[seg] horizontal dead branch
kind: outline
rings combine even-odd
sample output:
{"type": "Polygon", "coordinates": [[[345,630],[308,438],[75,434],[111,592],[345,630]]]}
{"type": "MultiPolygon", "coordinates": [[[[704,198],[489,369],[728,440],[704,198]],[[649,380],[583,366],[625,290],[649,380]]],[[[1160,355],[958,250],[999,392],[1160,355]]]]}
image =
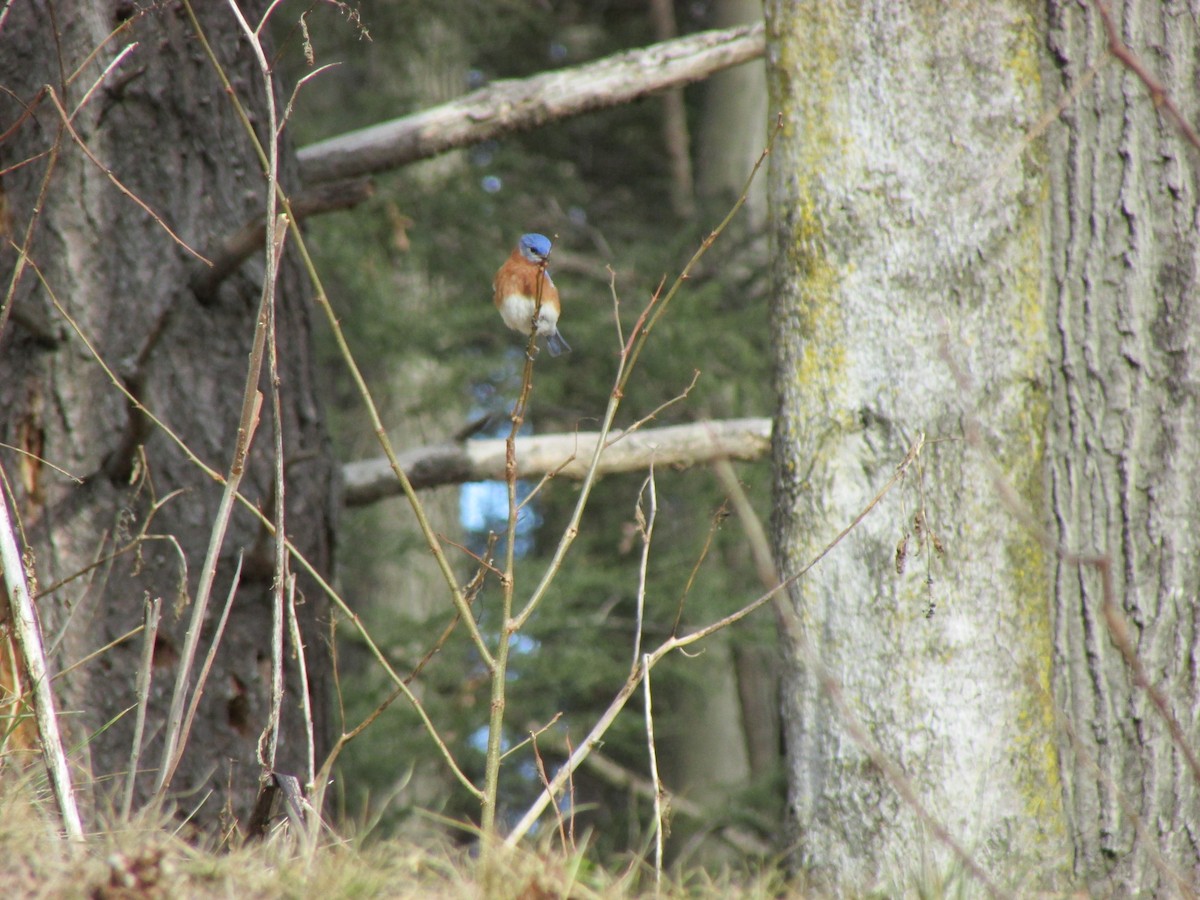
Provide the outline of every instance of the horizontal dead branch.
{"type": "MultiPolygon", "coordinates": [[[[643,470],[650,465],[684,467],[722,459],[754,460],[767,455],[773,422],[766,418],[711,421],[650,429],[644,428],[624,434],[615,431],[610,437],[610,445],[601,458],[598,474],[643,470]]],[[[399,455],[399,463],[415,488],[420,489],[471,481],[504,480],[505,446],[504,439],[481,439],[412,449],[399,455]]],[[[553,473],[570,478],[584,477],[599,435],[594,431],[517,438],[516,451],[519,477],[528,478],[553,473]]],[[[400,493],[400,487],[386,459],[379,458],[348,463],[343,467],[344,501],[348,506],[361,506],[400,493]]]]}
{"type": "Polygon", "coordinates": [[[449,103],[300,148],[298,155],[304,182],[311,184],[387,171],[453,149],[593,110],[625,104],[650,93],[700,80],[718,71],[761,57],[766,50],[763,25],[757,25],[703,32],[629,51],[576,67],[561,69],[528,78],[498,81],[449,103]]]}

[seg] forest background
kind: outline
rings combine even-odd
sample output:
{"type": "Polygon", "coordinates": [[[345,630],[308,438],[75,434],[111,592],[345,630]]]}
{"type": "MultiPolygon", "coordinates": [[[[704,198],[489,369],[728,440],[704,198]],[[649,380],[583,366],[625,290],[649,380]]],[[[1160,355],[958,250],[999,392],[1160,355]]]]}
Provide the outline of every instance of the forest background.
{"type": "MultiPolygon", "coordinates": [[[[690,87],[527,116],[520,129],[428,147],[512,113],[527,77],[760,15],[754,3],[453,3],[431,8],[272,5],[269,29],[238,8],[122,4],[76,16],[17,2],[3,7],[5,257],[3,436],[13,527],[4,528],[11,764],[41,755],[65,835],[118,840],[133,818],[173,814],[226,848],[278,832],[269,852],[314,857],[324,809],[365,853],[383,837],[481,847],[486,886],[496,890],[495,839],[537,833],[577,886],[583,852],[625,874],[784,868],[813,891],[1090,889],[1189,892],[1197,871],[1195,629],[1195,313],[1195,9],[989,2],[975,11],[765,3],[767,28],[719,37],[750,61],[690,87]],[[532,459],[530,438],[631,427],[652,436],[675,424],[694,442],[679,458],[641,445],[635,473],[532,472],[464,485],[463,449],[510,436],[508,458],[532,459]],[[490,277],[523,231],[550,234],[571,356],[532,362],[490,306],[490,277]],[[381,161],[339,134],[443,103],[472,90],[482,101],[409,136],[409,155],[381,161]],[[720,422],[738,430],[746,463],[711,459],[720,422]]],[[[162,850],[84,861],[115,886],[165,876],[162,850]]],[[[671,67],[650,52],[624,72],[627,85],[671,67]]]]}

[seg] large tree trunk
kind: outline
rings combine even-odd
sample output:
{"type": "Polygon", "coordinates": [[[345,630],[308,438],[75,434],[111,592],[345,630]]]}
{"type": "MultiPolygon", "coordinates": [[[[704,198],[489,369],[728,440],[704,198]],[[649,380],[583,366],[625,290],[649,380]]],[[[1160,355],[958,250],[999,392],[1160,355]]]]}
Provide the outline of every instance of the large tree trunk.
{"type": "MultiPolygon", "coordinates": [[[[1079,92],[1050,140],[1052,400],[1048,483],[1056,536],[1066,549],[1106,555],[1111,562],[1113,600],[1129,627],[1130,637],[1151,682],[1165,696],[1193,749],[1200,743],[1200,691],[1197,686],[1198,590],[1200,583],[1200,462],[1197,347],[1200,331],[1196,302],[1198,266],[1196,153],[1158,113],[1145,86],[1120,64],[1090,72],[1105,61],[1107,38],[1095,5],[1052,2],[1049,32],[1055,90],[1079,92]]],[[[1055,566],[1054,694],[1069,727],[1063,741],[1064,778],[1079,873],[1100,894],[1174,896],[1182,883],[1200,884],[1200,795],[1196,778],[1143,689],[1137,686],[1106,628],[1101,573],[1064,558],[1055,566]]],[[[1200,43],[1200,3],[1109,4],[1122,37],[1162,82],[1186,120],[1200,120],[1196,48],[1200,43]]]]}
{"type": "Polygon", "coordinates": [[[1001,504],[985,454],[995,454],[1000,469],[1031,510],[1040,509],[1045,395],[1039,380],[1046,352],[1042,294],[1043,180],[1031,161],[1013,156],[1040,112],[1039,33],[1025,3],[987,2],[970,8],[873,2],[849,6],[769,0],[766,5],[771,109],[783,112],[785,125],[772,155],[769,194],[775,251],[775,356],[780,405],[775,431],[777,556],[782,575],[792,574],[848,523],[890,476],[919,432],[927,441],[918,466],[827,559],[793,586],[789,599],[813,656],[795,641],[789,651],[783,703],[796,862],[815,882],[834,892],[863,889],[924,870],[943,878],[952,868],[949,851],[856,742],[819,682],[825,670],[841,684],[846,705],[874,745],[904,773],[923,804],[998,880],[1043,879],[1067,858],[1048,690],[1051,653],[1045,551],[1001,504]],[[979,421],[982,448],[965,441],[971,421],[979,421]],[[907,546],[906,571],[897,575],[897,547],[907,546]],[[966,385],[955,383],[955,367],[970,376],[966,385]],[[943,335],[953,363],[941,357],[943,335]]]}
{"type": "MultiPolygon", "coordinates": [[[[30,453],[2,456],[35,564],[43,629],[60,670],[139,625],[146,598],[163,597],[163,625],[156,647],[143,769],[158,769],[165,714],[221,488],[189,461],[166,433],[131,408],[51,301],[51,292],[127,387],[208,465],[224,473],[230,464],[264,268],[258,255],[225,283],[208,305],[201,305],[187,287],[196,263],[145,210],[123,195],[65,132],[54,105],[38,91],[49,83],[70,112],[123,46],[139,42],[75,116],[72,125],[97,158],[194,248],[206,252],[264,207],[265,185],[258,159],[185,13],[176,5],[18,3],[6,10],[0,66],[0,127],[9,128],[31,107],[0,148],[8,226],[0,259],[6,289],[17,258],[8,240],[21,243],[33,219],[30,255],[46,282],[26,267],[0,340],[0,440],[30,453]],[[59,138],[59,156],[40,156],[59,138]],[[103,42],[128,17],[127,29],[103,42]],[[63,79],[83,65],[70,85],[63,79]]],[[[182,807],[210,824],[226,809],[240,816],[253,800],[259,771],[254,750],[267,716],[273,551],[257,520],[238,508],[221,554],[216,589],[200,647],[205,653],[240,550],[247,554],[239,589],[182,767],[173,784],[182,807]]],[[[287,473],[288,533],[318,571],[331,564],[332,464],[315,397],[305,287],[300,269],[285,255],[280,284],[278,323],[287,473]]],[[[120,790],[130,757],[140,636],[134,636],[56,682],[76,761],[106,790],[120,790]]],[[[253,117],[264,123],[261,81],[250,49],[225,4],[196,4],[205,32],[253,117]]],[[[324,696],[328,665],[324,596],[301,578],[301,616],[319,735],[326,731],[324,696]]],[[[268,400],[241,490],[268,511],[272,511],[271,416],[268,400]]],[[[289,659],[279,770],[301,774],[304,747],[295,659],[289,659]]],[[[153,788],[155,772],[147,770],[138,781],[139,798],[153,788]]]]}

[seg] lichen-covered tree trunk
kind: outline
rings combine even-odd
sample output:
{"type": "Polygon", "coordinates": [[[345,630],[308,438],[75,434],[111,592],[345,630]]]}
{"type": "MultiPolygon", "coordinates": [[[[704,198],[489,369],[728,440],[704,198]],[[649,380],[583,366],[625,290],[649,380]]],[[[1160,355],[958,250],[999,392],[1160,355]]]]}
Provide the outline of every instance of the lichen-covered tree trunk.
{"type": "Polygon", "coordinates": [[[822,667],[842,685],[846,705],[871,741],[903,772],[926,808],[996,880],[1013,885],[1048,880],[1068,858],[1049,697],[1051,642],[1045,550],[1003,502],[997,475],[1035,516],[1041,508],[1046,346],[1042,278],[1045,182],[1039,152],[1025,137],[1041,113],[1040,28],[1028,4],[823,4],[770,0],[766,3],[771,106],[785,117],[771,160],[769,191],[774,246],[775,360],[780,403],[775,432],[777,557],[784,577],[798,571],[867,504],[923,432],[926,447],[906,478],[828,557],[790,589],[790,603],[814,656],[792,642],[783,694],[796,865],[820,886],[839,892],[954,871],[952,856],[857,743],[819,682],[822,667]]]}
{"type": "MultiPolygon", "coordinates": [[[[1200,746],[1200,691],[1196,666],[1200,585],[1200,354],[1197,152],[1157,110],[1143,82],[1107,55],[1108,40],[1095,5],[1052,2],[1048,21],[1054,92],[1075,93],[1049,143],[1051,203],[1051,421],[1048,481],[1055,535],[1066,549],[1106,556],[1111,563],[1112,596],[1151,684],[1161,691],[1192,749],[1200,746]]],[[[1078,872],[1099,894],[1179,896],[1179,884],[1200,884],[1200,793],[1194,773],[1111,639],[1103,614],[1104,592],[1099,570],[1060,558],[1054,567],[1054,692],[1066,723],[1061,750],[1078,872]]],[[[1162,83],[1186,120],[1200,122],[1198,3],[1109,3],[1122,38],[1162,83]]]]}
{"type": "MultiPolygon", "coordinates": [[[[0,121],[6,133],[0,151],[6,229],[0,254],[0,290],[8,290],[19,258],[13,248],[32,233],[28,259],[0,334],[0,453],[28,542],[43,629],[59,671],[124,635],[125,639],[56,681],[74,760],[100,790],[96,809],[102,811],[119,797],[130,758],[141,635],[127,636],[140,625],[145,600],[163,598],[163,625],[154,650],[153,679],[137,795],[146,798],[160,761],[164,719],[221,487],[189,460],[168,434],[130,406],[68,322],[68,315],[125,386],[206,464],[223,473],[231,462],[264,266],[258,253],[204,305],[187,286],[200,263],[80,149],[42,85],[50,85],[91,154],[191,247],[207,254],[264,207],[263,169],[180,4],[17,3],[7,9],[0,36],[0,121]],[[105,67],[133,43],[126,56],[101,80],[105,67]]],[[[221,554],[216,589],[200,647],[206,653],[240,551],[246,552],[239,588],[173,794],[180,808],[211,824],[225,811],[241,816],[254,799],[259,770],[254,750],[267,716],[273,567],[271,541],[251,514],[237,508],[221,554]]],[[[288,254],[281,275],[278,320],[287,474],[288,534],[319,570],[329,570],[331,555],[331,459],[315,399],[304,278],[288,254]]],[[[252,116],[263,123],[262,83],[252,54],[226,4],[195,4],[205,32],[252,116]]],[[[319,734],[325,732],[323,684],[328,674],[324,597],[301,578],[300,607],[319,734]]],[[[272,510],[271,405],[268,399],[241,490],[266,510],[272,510]]],[[[279,769],[301,775],[304,752],[296,661],[290,657],[279,769]]],[[[252,20],[266,3],[242,3],[252,20]]]]}

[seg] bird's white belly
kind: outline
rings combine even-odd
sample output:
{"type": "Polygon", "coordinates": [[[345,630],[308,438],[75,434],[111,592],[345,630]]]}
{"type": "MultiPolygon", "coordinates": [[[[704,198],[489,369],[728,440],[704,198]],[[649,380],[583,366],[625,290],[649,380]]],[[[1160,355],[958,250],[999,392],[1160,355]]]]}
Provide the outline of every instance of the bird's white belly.
{"type": "MultiPolygon", "coordinates": [[[[503,320],[509,328],[523,334],[529,334],[535,307],[534,301],[530,298],[517,294],[510,294],[501,301],[500,310],[503,320]]],[[[556,329],[558,311],[548,304],[543,304],[539,312],[537,333],[542,336],[552,334],[556,329]]]]}

